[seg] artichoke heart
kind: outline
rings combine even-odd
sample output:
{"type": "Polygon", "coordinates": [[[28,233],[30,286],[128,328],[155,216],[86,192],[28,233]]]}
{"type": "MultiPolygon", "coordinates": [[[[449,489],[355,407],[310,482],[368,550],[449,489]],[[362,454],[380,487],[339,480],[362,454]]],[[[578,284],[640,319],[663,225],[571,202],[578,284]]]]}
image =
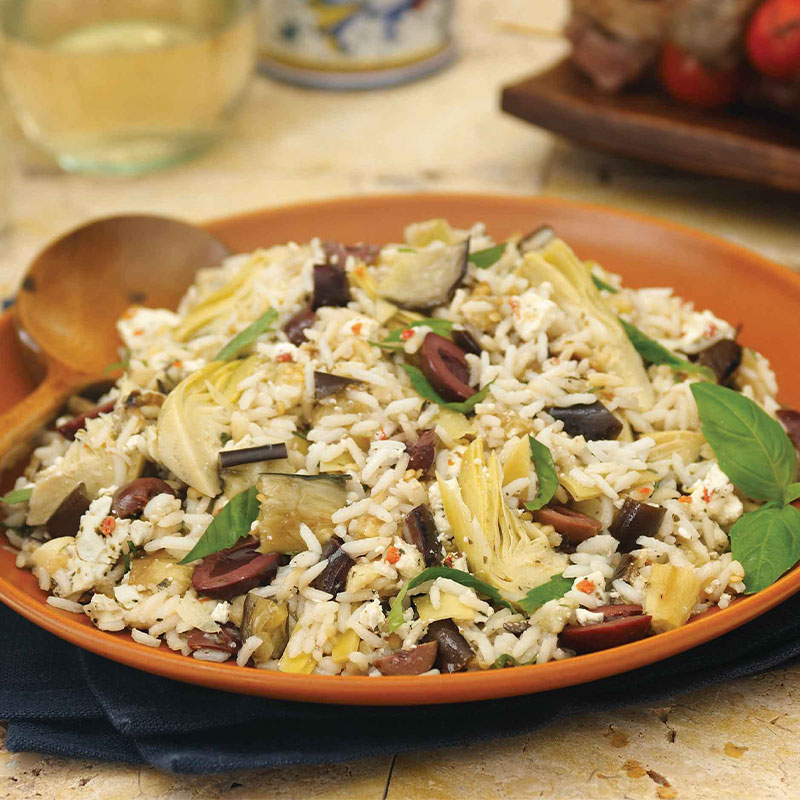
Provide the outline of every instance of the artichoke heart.
{"type": "Polygon", "coordinates": [[[655,441],[655,446],[650,450],[647,461],[652,462],[670,458],[674,454],[679,454],[686,465],[697,461],[700,456],[702,448],[706,441],[702,433],[691,431],[673,430],[669,431],[652,432],[644,434],[655,441]]]}
{"type": "Polygon", "coordinates": [[[512,603],[517,602],[531,589],[545,583],[555,574],[560,574],[567,565],[567,556],[554,551],[540,526],[522,519],[505,504],[502,494],[502,476],[495,452],[491,452],[487,464],[482,439],[476,439],[465,451],[457,481],[446,481],[436,475],[446,515],[457,544],[466,557],[471,570],[476,577],[496,587],[505,599],[512,603]]]}
{"type": "Polygon", "coordinates": [[[256,355],[245,359],[227,363],[216,361],[189,375],[169,394],[161,409],[157,424],[157,447],[159,460],[180,480],[203,494],[213,497],[220,493],[220,479],[218,469],[218,457],[223,434],[228,432],[232,411],[240,393],[239,384],[259,366],[260,360],[256,355]]]}
{"type": "Polygon", "coordinates": [[[639,410],[650,408],[654,401],[654,392],[641,358],[628,338],[618,319],[604,300],[592,279],[590,270],[563,241],[556,239],[540,252],[528,252],[517,272],[536,286],[546,281],[553,286],[553,300],[563,308],[575,312],[580,311],[591,326],[595,359],[600,365],[601,370],[622,377],[626,386],[638,389],[639,410]]]}
{"type": "Polygon", "coordinates": [[[271,599],[260,597],[252,593],[248,593],[244,602],[241,629],[242,639],[245,640],[252,636],[259,636],[263,642],[254,653],[252,657],[256,666],[281,656],[288,640],[287,624],[288,612],[286,606],[280,604],[271,599]]]}

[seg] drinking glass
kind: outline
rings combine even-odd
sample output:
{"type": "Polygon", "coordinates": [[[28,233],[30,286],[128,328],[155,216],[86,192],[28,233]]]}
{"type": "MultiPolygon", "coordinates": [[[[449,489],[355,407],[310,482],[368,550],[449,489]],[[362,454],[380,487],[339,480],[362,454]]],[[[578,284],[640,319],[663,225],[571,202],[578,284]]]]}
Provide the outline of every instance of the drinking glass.
{"type": "Polygon", "coordinates": [[[256,0],[0,0],[0,28],[5,40],[0,62],[2,77],[11,106],[28,138],[52,154],[66,170],[134,174],[173,164],[206,149],[220,134],[241,100],[254,67],[256,43],[256,0]]]}

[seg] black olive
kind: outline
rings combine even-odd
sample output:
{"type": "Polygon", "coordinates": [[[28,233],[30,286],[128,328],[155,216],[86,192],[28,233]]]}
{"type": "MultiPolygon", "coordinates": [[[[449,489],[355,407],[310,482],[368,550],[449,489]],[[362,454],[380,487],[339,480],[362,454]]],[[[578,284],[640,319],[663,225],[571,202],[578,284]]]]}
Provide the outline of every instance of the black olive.
{"type": "Polygon", "coordinates": [[[797,450],[800,451],[800,413],[792,409],[781,409],[776,412],[777,418],[786,430],[787,434],[797,450]]]}
{"type": "Polygon", "coordinates": [[[711,369],[715,374],[719,384],[726,385],[740,365],[742,357],[742,347],[733,340],[725,339],[719,341],[700,352],[697,358],[697,363],[711,369]]]}
{"type": "Polygon", "coordinates": [[[543,409],[555,419],[563,422],[565,432],[572,437],[583,435],[586,440],[603,440],[616,439],[619,435],[623,428],[622,424],[600,401],[590,404],[582,404],[565,407],[548,407],[543,409]]]}
{"type": "Polygon", "coordinates": [[[118,490],[114,495],[111,508],[111,513],[119,518],[124,519],[140,515],[149,501],[154,497],[160,494],[168,494],[174,497],[177,495],[171,486],[164,481],[154,477],[147,477],[137,479],[118,490]]]}
{"type": "Polygon", "coordinates": [[[285,323],[283,329],[289,341],[296,346],[300,346],[303,342],[308,341],[304,331],[315,324],[317,318],[316,314],[309,307],[300,311],[285,323]]]}
{"type": "Polygon", "coordinates": [[[323,251],[325,254],[327,262],[344,268],[348,256],[352,255],[359,260],[369,265],[373,265],[376,261],[381,249],[379,246],[362,243],[354,245],[345,245],[336,241],[327,241],[322,244],[323,251]]]}
{"type": "Polygon", "coordinates": [[[85,485],[81,483],[69,493],[45,523],[46,530],[52,538],[67,536],[75,536],[79,529],[81,517],[85,514],[90,505],[90,500],[87,495],[85,485]]]}
{"type": "Polygon", "coordinates": [[[432,669],[438,652],[438,644],[434,642],[426,642],[410,650],[400,650],[385,656],[379,657],[373,661],[373,665],[384,675],[417,675],[422,674],[432,669]]]}
{"type": "Polygon", "coordinates": [[[436,667],[443,673],[454,673],[465,669],[468,663],[474,657],[474,652],[453,621],[448,619],[431,622],[429,626],[424,641],[434,641],[438,643],[438,652],[436,660],[436,667]]]}
{"type": "Polygon", "coordinates": [[[418,433],[418,437],[416,441],[411,443],[406,443],[406,451],[409,455],[408,469],[427,471],[432,465],[435,459],[436,454],[435,449],[436,436],[433,429],[424,429],[418,433]]]}
{"type": "Polygon", "coordinates": [[[636,548],[636,540],[641,536],[654,536],[660,527],[666,512],[664,508],[639,502],[627,497],[620,511],[609,530],[610,534],[620,542],[619,552],[626,553],[636,548]]]}
{"type": "Polygon", "coordinates": [[[534,512],[533,517],[536,522],[545,525],[551,525],[556,531],[564,536],[572,545],[576,545],[598,534],[602,528],[602,524],[599,520],[560,504],[552,504],[534,512]]]}
{"type": "Polygon", "coordinates": [[[442,547],[438,538],[438,534],[433,517],[428,507],[424,504],[418,506],[407,514],[404,524],[405,540],[417,547],[423,556],[426,567],[441,565],[443,557],[442,547]]]}
{"type": "Polygon", "coordinates": [[[78,431],[85,428],[87,420],[98,417],[100,414],[109,413],[114,409],[115,401],[111,400],[98,406],[71,419],[56,428],[57,432],[69,440],[73,440],[78,431]]]}
{"type": "Polygon", "coordinates": [[[344,269],[330,264],[314,265],[314,289],[311,309],[315,311],[324,306],[342,307],[347,305],[350,300],[349,284],[344,269]]]}
{"type": "Polygon", "coordinates": [[[325,568],[314,580],[311,585],[317,589],[335,595],[344,590],[348,574],[355,562],[341,547],[343,541],[337,537],[332,537],[324,546],[322,550],[322,559],[328,559],[328,563],[325,568]]]}
{"type": "Polygon", "coordinates": [[[193,651],[201,649],[211,649],[235,655],[241,647],[241,638],[238,630],[233,624],[223,624],[218,632],[208,633],[198,629],[193,630],[189,635],[187,642],[188,647],[193,651]]]}
{"type": "Polygon", "coordinates": [[[452,339],[454,343],[466,353],[470,353],[476,355],[481,355],[482,349],[475,338],[470,332],[464,329],[454,329],[452,332],[452,339]]]}
{"type": "Polygon", "coordinates": [[[259,542],[255,537],[250,536],[235,545],[206,557],[193,573],[192,582],[197,593],[217,599],[227,600],[237,595],[244,594],[252,588],[269,583],[275,575],[280,562],[280,557],[278,553],[263,554],[258,551],[259,542]]]}
{"type": "Polygon", "coordinates": [[[585,626],[575,625],[569,625],[560,633],[559,644],[580,653],[594,652],[626,644],[644,638],[649,631],[651,620],[649,615],[636,614],[632,616],[616,616],[602,622],[585,626]]]}
{"type": "Polygon", "coordinates": [[[319,400],[330,396],[349,386],[358,385],[362,383],[356,379],[319,372],[314,372],[315,384],[315,398],[319,400]]]}
{"type": "Polygon", "coordinates": [[[419,352],[421,370],[432,386],[447,401],[465,401],[477,391],[469,385],[470,370],[464,352],[453,342],[435,333],[428,333],[425,338],[419,352]]]}

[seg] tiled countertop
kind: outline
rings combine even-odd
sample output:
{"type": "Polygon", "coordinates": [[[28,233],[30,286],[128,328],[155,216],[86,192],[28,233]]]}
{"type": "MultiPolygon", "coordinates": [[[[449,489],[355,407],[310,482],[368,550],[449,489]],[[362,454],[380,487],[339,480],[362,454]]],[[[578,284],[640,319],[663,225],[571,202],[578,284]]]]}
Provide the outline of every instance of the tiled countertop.
{"type": "MultiPolygon", "coordinates": [[[[800,270],[800,198],[745,185],[688,176],[574,148],[497,111],[499,87],[557,60],[565,47],[559,40],[510,31],[499,22],[513,19],[541,27],[555,27],[564,6],[554,0],[459,0],[462,59],[450,70],[420,83],[380,93],[330,94],[299,90],[259,79],[229,137],[203,158],[173,170],[132,180],[103,179],[65,175],[21,144],[14,189],[13,228],[0,242],[0,294],[11,291],[30,257],[53,236],[94,216],[132,210],[165,213],[197,220],[280,203],[358,193],[433,190],[548,193],[628,207],[686,222],[758,249],[777,260],[800,270]]],[[[530,798],[749,798],[756,800],[800,797],[800,664],[676,698],[662,708],[633,708],[559,721],[532,735],[490,744],[332,766],[198,778],[167,776],[145,769],[0,752],[0,795],[13,800],[115,800],[325,798],[383,800],[530,798]]]]}

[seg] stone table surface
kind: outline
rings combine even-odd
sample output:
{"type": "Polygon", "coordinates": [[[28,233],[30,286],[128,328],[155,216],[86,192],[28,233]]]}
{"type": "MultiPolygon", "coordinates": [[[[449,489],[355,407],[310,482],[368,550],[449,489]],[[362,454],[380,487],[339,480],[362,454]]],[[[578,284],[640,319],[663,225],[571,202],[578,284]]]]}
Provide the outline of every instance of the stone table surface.
{"type": "MultiPolygon", "coordinates": [[[[565,11],[563,0],[460,0],[457,21],[462,57],[451,69],[419,83],[375,93],[332,94],[301,90],[258,79],[229,136],[209,153],[182,167],[130,180],[66,175],[16,138],[18,156],[12,188],[12,225],[0,241],[0,293],[11,293],[28,259],[53,236],[94,216],[133,210],[173,214],[197,220],[294,201],[355,194],[439,190],[554,194],[631,208],[686,222],[751,247],[800,270],[800,198],[748,185],[697,177],[579,149],[498,112],[499,86],[551,65],[566,51],[562,40],[536,31],[557,29],[565,11]]],[[[211,777],[179,777],[144,768],[0,752],[0,796],[13,800],[130,800],[191,800],[202,798],[388,800],[491,798],[753,798],[800,798],[800,663],[675,698],[659,708],[636,707],[561,720],[533,734],[488,744],[313,768],[288,768],[211,777]]]]}

